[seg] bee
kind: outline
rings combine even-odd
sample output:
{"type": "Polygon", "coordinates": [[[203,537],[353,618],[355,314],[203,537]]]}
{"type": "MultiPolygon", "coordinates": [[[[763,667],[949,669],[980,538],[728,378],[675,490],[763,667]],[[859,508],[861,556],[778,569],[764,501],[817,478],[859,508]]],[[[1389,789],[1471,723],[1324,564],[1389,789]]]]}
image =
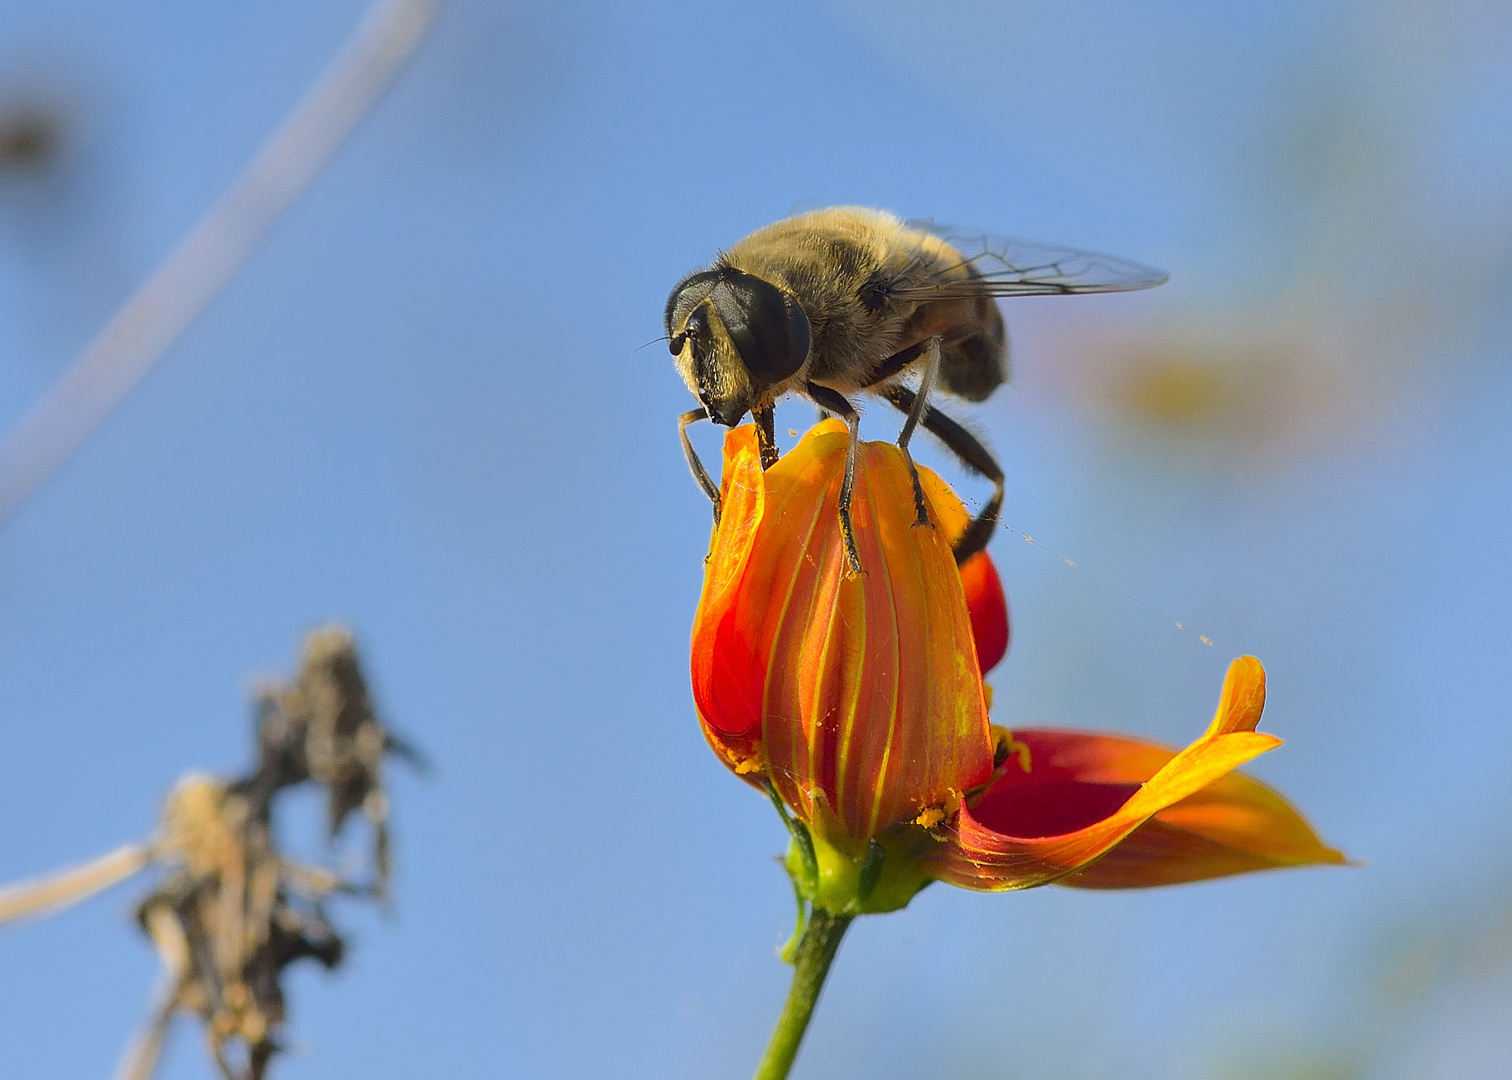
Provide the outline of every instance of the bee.
{"type": "Polygon", "coordinates": [[[862,572],[849,519],[861,418],[848,396],[865,391],[879,395],[906,415],[898,440],[911,476],[917,522],[929,525],[927,506],[908,444],[918,425],[937,436],[967,469],[993,483],[994,493],[953,547],[958,564],[985,548],[995,528],[1005,491],[1003,471],[978,439],[928,401],[936,388],[973,403],[985,400],[1009,377],[1008,338],[996,297],[1142,290],[1165,282],[1166,274],[1125,260],[1049,245],[938,230],[928,224],[906,223],[886,212],[859,207],[833,207],[794,216],[757,230],[718,256],[711,267],[688,274],[671,292],[665,310],[666,335],[678,371],[702,405],[679,416],[679,432],[690,469],[720,517],[720,494],[692,447],[686,427],[703,419],[734,428],[749,412],[756,424],[763,469],[775,463],[774,403],[792,393],[847,422],[850,440],[837,504],[850,573],[862,572]]]}

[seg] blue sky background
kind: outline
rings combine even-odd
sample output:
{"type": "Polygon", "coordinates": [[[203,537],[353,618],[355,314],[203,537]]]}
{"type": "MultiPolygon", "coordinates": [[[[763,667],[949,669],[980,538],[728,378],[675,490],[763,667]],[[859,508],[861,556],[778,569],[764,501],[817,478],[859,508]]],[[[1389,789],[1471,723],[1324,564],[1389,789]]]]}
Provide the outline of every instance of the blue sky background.
{"type": "MultiPolygon", "coordinates": [[[[249,760],[246,693],[256,675],[288,672],[303,631],[336,617],[356,626],[387,718],[438,763],[429,781],[393,769],[398,861],[395,914],[337,909],[355,945],[340,977],[294,975],[286,1077],[746,1077],[787,987],[774,951],[792,922],[771,809],[717,765],[696,729],[685,666],[710,512],[682,464],[672,420],[690,401],[655,339],[669,287],[723,245],[793,210],[844,202],[1113,252],[1169,269],[1172,283],[1150,294],[1011,302],[1016,383],[971,415],[1009,473],[1008,524],[993,547],[1014,609],[1015,647],[994,678],[998,722],[1116,728],[1183,743],[1204,728],[1231,655],[1259,654],[1272,677],[1265,727],[1289,741],[1255,766],[1366,868],[1285,873],[1148,893],[975,895],[939,887],[851,932],[795,1076],[889,1078],[1512,1077],[1512,803],[1508,693],[1512,436],[1512,16],[1482,0],[1247,4],[963,3],[928,14],[896,0],[716,7],[645,0],[519,5],[453,0],[408,71],[265,246],[84,451],[0,530],[0,881],[28,876],[147,834],[173,779],[192,768],[233,773],[249,760]]],[[[358,0],[214,6],[161,0],[0,0],[0,103],[42,97],[68,118],[66,153],[47,176],[0,176],[0,424],[17,419],[235,176],[345,38],[363,10],[358,0]]],[[[157,962],[129,919],[140,880],[55,917],[0,932],[0,1071],[6,1077],[106,1076],[144,1013],[157,962]]],[[[178,1080],[212,1075],[192,1024],[181,1023],[160,1075],[178,1080]]]]}

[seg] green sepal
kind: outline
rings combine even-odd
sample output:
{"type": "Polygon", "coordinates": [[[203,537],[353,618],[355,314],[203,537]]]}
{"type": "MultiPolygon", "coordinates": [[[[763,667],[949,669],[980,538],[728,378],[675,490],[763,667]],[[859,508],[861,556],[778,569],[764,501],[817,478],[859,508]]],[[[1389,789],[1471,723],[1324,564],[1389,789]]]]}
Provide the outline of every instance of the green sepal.
{"type": "Polygon", "coordinates": [[[789,869],[789,875],[793,885],[797,911],[795,928],[790,938],[778,951],[779,958],[785,963],[791,965],[795,963],[797,952],[808,923],[810,910],[808,901],[801,890],[797,877],[789,869]]]}
{"type": "Polygon", "coordinates": [[[792,841],[785,863],[800,899],[809,899],[813,897],[818,881],[818,864],[812,835],[806,823],[792,817],[775,788],[768,782],[765,787],[769,797],[790,835],[792,841]],[[795,867],[795,853],[797,858],[795,867]]]}
{"type": "Polygon", "coordinates": [[[859,872],[857,894],[858,899],[863,903],[868,900],[875,890],[882,873],[886,858],[886,848],[874,837],[869,843],[859,872]]]}
{"type": "Polygon", "coordinates": [[[813,905],[839,915],[852,915],[882,913],[902,909],[932,879],[914,853],[921,843],[937,843],[918,826],[899,826],[865,843],[844,838],[834,842],[816,832],[812,836],[818,870],[816,887],[811,896],[813,905]]]}

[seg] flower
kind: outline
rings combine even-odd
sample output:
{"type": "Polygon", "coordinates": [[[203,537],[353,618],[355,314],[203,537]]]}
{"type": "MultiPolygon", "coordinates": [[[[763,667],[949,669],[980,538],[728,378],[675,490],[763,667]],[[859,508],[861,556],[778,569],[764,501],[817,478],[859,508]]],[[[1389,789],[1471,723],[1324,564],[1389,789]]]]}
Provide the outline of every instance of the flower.
{"type": "Polygon", "coordinates": [[[692,637],[692,691],[709,745],[738,776],[770,793],[794,830],[788,863],[801,897],[828,911],[850,914],[894,910],[932,879],[982,891],[1014,889],[1056,882],[1094,889],[1169,884],[1273,867],[1344,862],[1279,794],[1233,769],[1281,743],[1255,731],[1264,701],[1264,671],[1252,656],[1232,663],[1216,717],[1202,737],[1180,753],[1122,735],[991,727],[982,677],[1004,655],[1009,637],[1006,601],[996,569],[984,551],[957,568],[949,545],[968,523],[961,501],[935,474],[919,469],[933,526],[917,526],[910,478],[901,452],[890,444],[862,443],[857,464],[851,519],[864,573],[853,576],[846,567],[836,505],[846,450],[845,425],[831,419],[813,428],[794,449],[763,473],[753,426],[726,435],[720,519],[714,533],[692,637]]]}
{"type": "Polygon", "coordinates": [[[935,807],[938,813],[992,776],[993,747],[971,621],[950,541],[941,513],[964,524],[965,512],[939,479],[921,470],[936,527],[917,527],[910,479],[900,451],[887,443],[861,445],[851,513],[863,574],[847,572],[836,505],[847,443],[844,425],[833,421],[820,424],[769,470],[762,472],[753,427],[736,428],[726,438],[722,505],[693,632],[692,669],[695,701],[709,744],[739,776],[774,791],[814,836],[822,877],[840,891],[851,888],[873,839],[935,807]]]}
{"type": "Polygon", "coordinates": [[[1149,742],[1115,734],[1016,728],[1012,736],[1029,768],[1006,756],[986,788],[967,800],[935,846],[920,856],[937,879],[971,889],[1009,890],[1055,882],[1086,888],[1120,888],[1175,884],[1264,869],[1347,862],[1342,853],[1325,845],[1304,819],[1277,791],[1233,769],[1282,743],[1279,738],[1255,732],[1265,701],[1265,671],[1255,657],[1242,657],[1231,663],[1215,717],[1202,736],[1179,753],[1149,742]]]}

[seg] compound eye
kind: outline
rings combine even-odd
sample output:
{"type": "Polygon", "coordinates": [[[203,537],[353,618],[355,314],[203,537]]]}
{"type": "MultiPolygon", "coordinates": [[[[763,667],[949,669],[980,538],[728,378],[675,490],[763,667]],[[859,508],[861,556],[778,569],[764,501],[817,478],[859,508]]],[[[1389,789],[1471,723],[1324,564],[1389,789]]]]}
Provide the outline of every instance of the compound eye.
{"type": "MultiPolygon", "coordinates": [[[[677,284],[669,295],[664,311],[665,332],[669,339],[675,337],[675,328],[684,327],[690,316],[707,298],[710,292],[721,276],[718,271],[699,271],[690,274],[677,284]]],[[[681,349],[673,349],[674,354],[681,349]]]]}
{"type": "Polygon", "coordinates": [[[728,267],[710,293],[709,298],[754,383],[763,388],[781,383],[797,372],[808,358],[811,336],[807,318],[792,296],[765,280],[728,267]]]}

